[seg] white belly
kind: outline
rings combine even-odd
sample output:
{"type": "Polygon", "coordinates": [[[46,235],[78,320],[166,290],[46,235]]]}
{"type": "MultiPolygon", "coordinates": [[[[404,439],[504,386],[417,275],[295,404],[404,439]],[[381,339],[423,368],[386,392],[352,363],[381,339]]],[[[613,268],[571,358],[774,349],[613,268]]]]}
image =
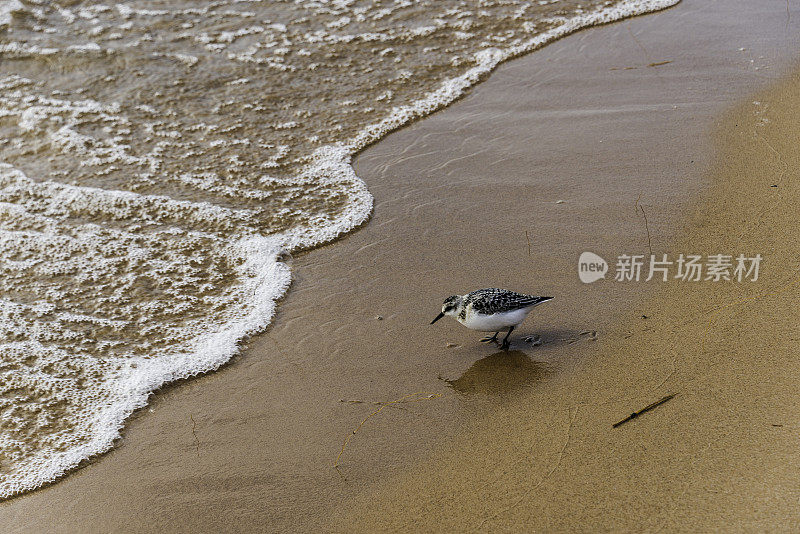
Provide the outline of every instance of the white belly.
{"type": "Polygon", "coordinates": [[[468,312],[464,320],[457,319],[466,327],[474,330],[492,332],[507,330],[509,327],[517,325],[524,321],[531,309],[527,308],[498,314],[486,315],[468,312]]]}

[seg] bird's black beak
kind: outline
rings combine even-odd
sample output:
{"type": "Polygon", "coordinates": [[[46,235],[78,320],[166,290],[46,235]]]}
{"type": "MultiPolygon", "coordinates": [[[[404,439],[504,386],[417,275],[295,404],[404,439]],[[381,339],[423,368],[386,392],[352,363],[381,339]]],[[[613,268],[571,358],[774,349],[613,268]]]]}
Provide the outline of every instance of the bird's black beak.
{"type": "Polygon", "coordinates": [[[445,315],[444,313],[440,313],[430,324],[432,325],[433,324],[440,319],[445,315]]]}

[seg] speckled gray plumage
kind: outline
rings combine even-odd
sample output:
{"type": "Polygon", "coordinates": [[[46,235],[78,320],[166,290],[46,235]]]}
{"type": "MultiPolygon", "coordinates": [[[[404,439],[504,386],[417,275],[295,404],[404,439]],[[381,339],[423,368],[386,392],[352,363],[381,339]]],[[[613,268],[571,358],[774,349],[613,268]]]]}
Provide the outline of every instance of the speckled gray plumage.
{"type": "Polygon", "coordinates": [[[531,307],[552,299],[552,297],[534,296],[522,294],[507,290],[495,288],[478,289],[468,294],[464,298],[462,313],[465,313],[467,308],[471,306],[472,310],[477,313],[487,315],[506,312],[531,307]]]}

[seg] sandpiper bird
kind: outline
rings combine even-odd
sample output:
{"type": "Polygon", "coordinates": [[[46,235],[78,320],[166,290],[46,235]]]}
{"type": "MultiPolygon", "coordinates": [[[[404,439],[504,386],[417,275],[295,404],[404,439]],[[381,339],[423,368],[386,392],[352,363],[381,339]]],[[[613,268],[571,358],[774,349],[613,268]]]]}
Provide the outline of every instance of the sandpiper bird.
{"type": "Polygon", "coordinates": [[[535,306],[552,299],[552,297],[532,296],[495,288],[477,290],[462,296],[457,295],[451,296],[444,300],[442,311],[430,324],[434,323],[446,315],[453,317],[466,327],[475,330],[496,333],[481,340],[483,342],[498,341],[497,336],[500,331],[509,331],[502,342],[501,348],[507,350],[509,346],[509,337],[511,333],[518,325],[522,323],[529,313],[535,306]]]}

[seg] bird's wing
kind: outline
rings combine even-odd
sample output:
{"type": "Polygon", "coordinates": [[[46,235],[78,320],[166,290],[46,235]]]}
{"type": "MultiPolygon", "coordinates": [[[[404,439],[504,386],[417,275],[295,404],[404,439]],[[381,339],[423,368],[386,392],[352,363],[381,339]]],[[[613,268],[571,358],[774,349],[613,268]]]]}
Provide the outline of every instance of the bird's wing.
{"type": "Polygon", "coordinates": [[[489,314],[500,313],[534,306],[543,302],[549,301],[552,297],[544,297],[527,295],[521,294],[511,291],[493,288],[488,288],[475,291],[467,295],[466,303],[471,304],[474,311],[481,314],[489,314]]]}

